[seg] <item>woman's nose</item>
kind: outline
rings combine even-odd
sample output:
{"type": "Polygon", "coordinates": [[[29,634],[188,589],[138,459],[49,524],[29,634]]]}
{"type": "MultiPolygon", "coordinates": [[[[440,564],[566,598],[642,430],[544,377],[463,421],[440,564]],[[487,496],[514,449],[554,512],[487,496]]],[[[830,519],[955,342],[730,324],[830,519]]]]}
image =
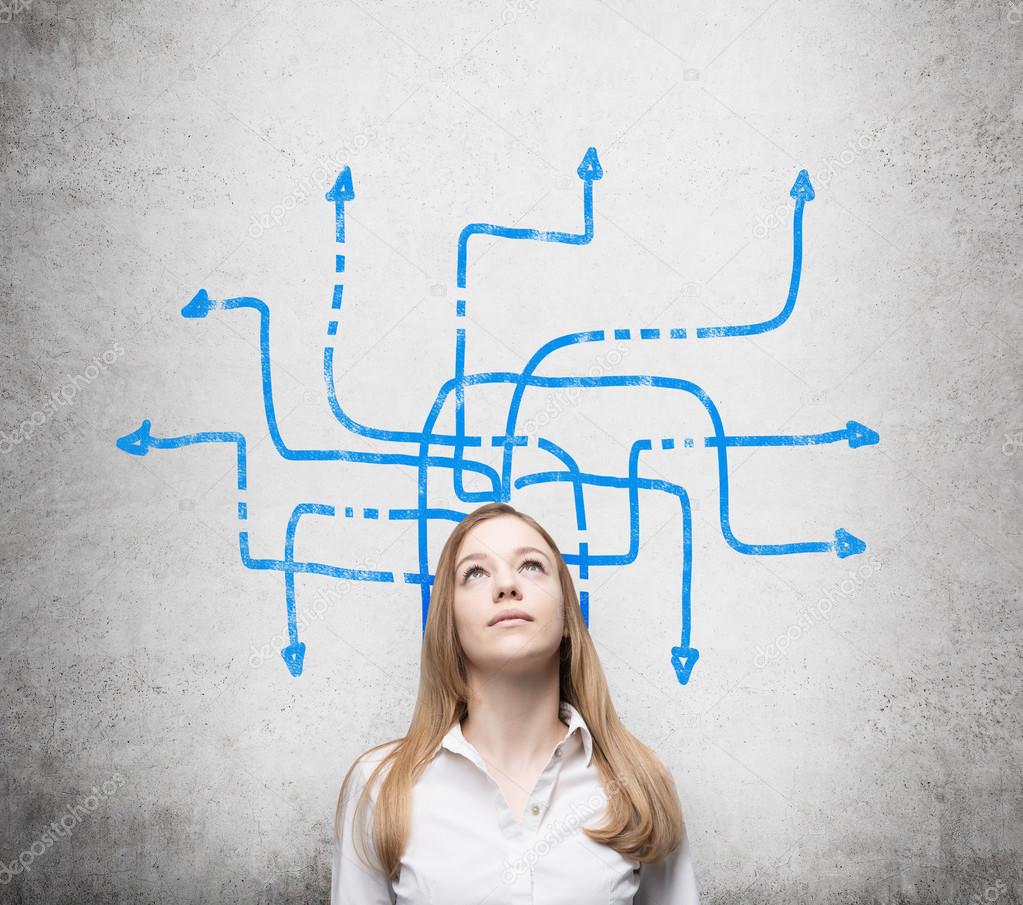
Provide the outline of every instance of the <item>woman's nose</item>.
{"type": "Polygon", "coordinates": [[[522,599],[521,590],[518,583],[518,578],[513,571],[500,573],[495,583],[495,599],[500,600],[507,598],[518,600],[522,599]]]}

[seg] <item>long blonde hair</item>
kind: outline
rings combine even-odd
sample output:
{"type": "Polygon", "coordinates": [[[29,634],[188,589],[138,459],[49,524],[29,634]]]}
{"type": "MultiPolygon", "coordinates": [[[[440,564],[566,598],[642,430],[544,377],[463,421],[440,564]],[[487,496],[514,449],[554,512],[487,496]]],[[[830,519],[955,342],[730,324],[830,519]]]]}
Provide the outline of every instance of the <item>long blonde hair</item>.
{"type": "Polygon", "coordinates": [[[655,753],[626,730],[613,706],[599,658],[583,619],[572,577],[557,545],[547,531],[531,517],[502,502],[486,503],[464,517],[453,530],[439,556],[422,644],[419,692],[407,735],[370,748],[351,765],[342,782],[335,817],[335,839],[340,839],[350,777],[364,756],[396,743],[371,772],[355,805],[353,827],[364,827],[360,812],[378,775],[386,770],[373,811],[372,835],[378,866],[392,881],[396,881],[409,830],[409,807],[413,787],[450,728],[468,714],[469,689],[464,652],[457,637],[453,610],[456,556],[466,534],[481,521],[505,514],[514,514],[539,532],[555,555],[564,602],[568,636],[562,639],[560,666],[560,696],[578,710],[593,736],[592,754],[607,795],[607,821],[599,828],[582,827],[591,840],[608,845],[624,856],[640,862],[655,862],[676,848],[682,839],[683,817],[674,779],[655,753]]]}

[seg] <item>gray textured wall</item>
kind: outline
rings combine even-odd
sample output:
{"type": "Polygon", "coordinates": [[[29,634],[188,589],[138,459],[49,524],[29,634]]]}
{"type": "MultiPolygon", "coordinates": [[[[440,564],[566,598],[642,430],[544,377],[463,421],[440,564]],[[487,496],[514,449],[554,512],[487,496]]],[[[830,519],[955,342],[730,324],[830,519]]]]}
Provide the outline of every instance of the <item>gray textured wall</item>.
{"type": "MultiPolygon", "coordinates": [[[[579,248],[474,239],[468,370],[518,368],[543,341],[568,330],[745,322],[771,316],[785,300],[791,257],[792,180],[806,167],[817,192],[805,212],[805,258],[797,307],[783,329],[725,342],[628,342],[618,359],[600,362],[594,349],[566,349],[547,373],[645,373],[687,378],[709,388],[734,434],[806,434],[859,421],[880,432],[879,445],[736,449],[729,460],[735,533],[760,544],[826,538],[841,526],[868,542],[863,555],[743,556],[725,544],[717,521],[716,473],[707,450],[660,451],[655,438],[705,433],[699,409],[644,387],[582,394],[570,403],[529,396],[547,435],[591,469],[627,474],[630,443],[655,437],[640,473],[686,484],[694,502],[693,642],[702,653],[688,686],[678,684],[668,658],[678,639],[680,534],[677,504],[645,493],[637,562],[590,573],[590,626],[626,725],[663,755],[681,788],[700,888],[707,902],[1021,902],[1020,524],[1023,412],[1019,339],[1023,7],[1005,3],[739,2],[726,5],[622,2],[265,2],[145,4],[35,1],[3,8],[3,383],[2,814],[2,902],[321,902],[327,894],[330,821],[341,775],[359,752],[407,727],[418,675],[420,600],[416,587],[297,578],[306,668],[294,679],[280,660],[285,608],[282,575],[241,566],[232,449],[220,443],[128,456],[114,442],[151,418],[154,436],[240,430],[248,436],[252,554],[279,558],[290,507],[301,501],[386,509],[415,506],[415,474],[361,464],[283,462],[263,423],[256,314],[250,311],[186,320],[179,310],[201,287],[217,298],[255,294],[271,303],[273,372],[282,431],[292,446],[383,450],[392,444],[344,432],[324,402],[321,355],[334,275],[333,212],[322,196],[343,164],[352,165],[344,319],[337,343],[342,401],[361,422],[414,431],[453,364],[456,236],[472,220],[573,231],[582,225],[577,165],[589,145],[600,153],[593,243],[579,248]]],[[[416,571],[415,529],[407,521],[304,520],[301,556],[368,568],[416,571]]],[[[511,501],[546,522],[568,551],[578,540],[565,487],[527,488],[511,501]]],[[[623,494],[593,491],[588,500],[593,548],[621,551],[629,541],[623,494]]],[[[469,397],[469,432],[499,433],[505,397],[487,389],[469,397]]],[[[457,505],[449,482],[432,477],[431,505],[457,505]]],[[[528,467],[555,466],[534,450],[528,467]]],[[[431,557],[449,528],[436,524],[431,557]]]]}

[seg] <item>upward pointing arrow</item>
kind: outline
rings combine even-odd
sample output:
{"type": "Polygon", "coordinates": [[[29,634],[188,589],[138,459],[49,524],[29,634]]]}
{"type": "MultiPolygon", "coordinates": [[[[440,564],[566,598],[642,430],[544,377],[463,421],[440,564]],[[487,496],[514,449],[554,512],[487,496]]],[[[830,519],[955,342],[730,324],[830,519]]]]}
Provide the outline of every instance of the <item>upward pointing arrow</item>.
{"type": "Polygon", "coordinates": [[[577,169],[577,174],[581,180],[590,182],[600,180],[603,176],[603,170],[598,158],[597,153],[595,148],[591,146],[586,152],[580,164],[577,169]]]}
{"type": "Polygon", "coordinates": [[[341,243],[345,242],[344,203],[355,198],[350,167],[346,165],[344,169],[340,172],[333,186],[325,195],[325,199],[335,203],[336,219],[336,242],[341,243]]]}
{"type": "Polygon", "coordinates": [[[812,201],[815,197],[815,193],[806,169],[800,170],[794,183],[790,190],[790,196],[799,201],[812,201]]]}

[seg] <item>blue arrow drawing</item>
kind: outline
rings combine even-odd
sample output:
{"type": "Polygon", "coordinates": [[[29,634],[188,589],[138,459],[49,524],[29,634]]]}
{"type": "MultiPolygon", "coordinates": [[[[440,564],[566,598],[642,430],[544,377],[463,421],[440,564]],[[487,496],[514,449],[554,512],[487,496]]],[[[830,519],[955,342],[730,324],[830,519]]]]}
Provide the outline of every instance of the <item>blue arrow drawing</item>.
{"type": "Polygon", "coordinates": [[[790,195],[795,199],[795,207],[793,219],[793,244],[792,267],[788,293],[784,306],[774,317],[759,323],[729,326],[707,327],[699,327],[696,332],[697,338],[724,337],[760,334],[776,329],[787,321],[795,306],[801,276],[803,249],[802,235],[803,213],[806,202],[814,200],[815,193],[806,170],[802,169],[799,173],[790,191],[790,195]]]}
{"type": "MultiPolygon", "coordinates": [[[[729,490],[728,451],[735,447],[797,447],[845,443],[852,450],[878,444],[878,431],[851,419],[841,428],[811,433],[746,435],[726,432],[723,416],[707,389],[681,377],[647,374],[592,376],[537,373],[553,354],[575,345],[616,341],[644,341],[722,338],[767,333],[784,325],[794,311],[802,271],[804,207],[815,195],[806,170],[800,170],[789,193],[794,200],[792,269],[786,302],[774,316],[757,323],[696,328],[610,327],[563,334],[542,342],[517,371],[465,372],[466,328],[456,328],[453,375],[439,386],[419,428],[400,429],[358,421],[342,403],[336,379],[337,349],[330,339],[323,349],[322,366],[326,403],[338,425],[352,434],[398,447],[377,453],[345,448],[299,449],[287,444],[279,426],[273,393],[269,304],[254,295],[215,299],[200,288],[180,312],[190,321],[234,311],[256,312],[263,407],[268,435],[281,459],[313,463],[345,461],[416,470],[417,491],[414,506],[384,509],[366,500],[344,507],[344,517],[417,523],[417,567],[415,571],[354,569],[295,557],[296,531],[303,516],[338,517],[335,505],[307,502],[295,504],[285,530],[281,559],[253,556],[250,550],[249,505],[241,496],[247,487],[246,439],[238,432],[205,432],[165,438],[152,435],[150,419],[115,442],[123,452],[136,456],[201,443],[236,444],[240,559],[244,568],[283,573],[288,643],[280,652],[290,676],[301,676],[306,662],[307,643],[299,637],[295,575],[312,574],[338,579],[419,586],[421,628],[425,632],[433,579],[428,539],[430,522],[458,523],[469,511],[432,503],[429,476],[451,476],[433,492],[470,506],[489,501],[511,501],[515,492],[534,485],[569,484],[577,532],[583,538],[591,528],[586,506],[588,489],[598,487],[627,495],[628,523],[621,549],[595,550],[585,539],[563,556],[578,572],[580,607],[589,626],[591,570],[626,568],[640,557],[641,497],[648,493],[667,494],[678,501],[681,562],[678,580],[678,643],[668,647],[668,660],[679,684],[686,685],[701,654],[693,645],[693,521],[691,500],[683,484],[644,475],[640,460],[642,452],[694,445],[692,437],[634,437],[629,446],[628,474],[583,471],[570,451],[546,436],[530,437],[517,432],[520,408],[528,390],[573,387],[592,392],[611,387],[631,387],[636,395],[658,394],[658,406],[667,410],[678,400],[680,425],[684,401],[696,400],[708,422],[702,446],[713,451],[717,489],[717,525],[725,542],[737,553],[756,557],[828,552],[842,559],[865,551],[866,542],[840,526],[827,538],[749,541],[738,538],[732,526],[732,501],[729,490]],[[474,386],[507,385],[511,392],[502,432],[474,436],[466,432],[465,399],[474,386]],[[532,445],[548,456],[555,468],[515,476],[515,450],[532,445]],[[472,450],[500,449],[499,470],[474,457],[472,450]],[[451,401],[455,433],[438,433],[435,426],[451,401]],[[490,487],[472,492],[464,487],[465,471],[481,476],[490,487]]],[[[594,240],[593,183],[605,176],[595,148],[589,147],[575,170],[582,184],[583,231],[577,233],[518,228],[479,222],[467,224],[458,236],[456,269],[458,290],[467,289],[469,239],[479,235],[529,242],[550,242],[582,247],[594,240]]],[[[334,241],[343,248],[345,240],[345,206],[355,199],[353,175],[346,165],[324,197],[334,208],[334,241]]],[[[333,257],[335,274],[326,336],[338,336],[348,257],[339,250],[333,257]]],[[[456,300],[456,318],[465,318],[467,298],[456,300]]]]}

